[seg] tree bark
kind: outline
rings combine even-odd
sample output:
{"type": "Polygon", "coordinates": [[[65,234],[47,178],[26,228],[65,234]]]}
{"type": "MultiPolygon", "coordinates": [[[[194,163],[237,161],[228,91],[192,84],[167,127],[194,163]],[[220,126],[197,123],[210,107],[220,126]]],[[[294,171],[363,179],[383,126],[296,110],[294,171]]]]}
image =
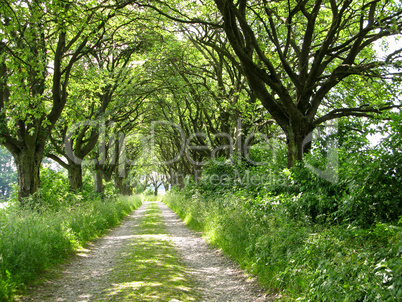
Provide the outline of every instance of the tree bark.
{"type": "Polygon", "coordinates": [[[103,185],[102,178],[103,180],[101,168],[99,167],[98,166],[95,170],[94,181],[94,189],[96,193],[103,193],[103,185]]]}
{"type": "Polygon", "coordinates": [[[18,198],[22,205],[25,203],[25,199],[39,190],[40,186],[40,168],[43,156],[43,154],[38,152],[34,149],[29,148],[25,148],[20,150],[17,154],[13,154],[17,168],[19,189],[18,194],[18,198]]]}
{"type": "Polygon", "coordinates": [[[165,189],[165,192],[169,192],[170,189],[169,185],[170,187],[170,183],[167,179],[166,181],[162,181],[162,183],[165,189]]]}
{"type": "Polygon", "coordinates": [[[131,187],[128,185],[123,185],[122,195],[127,196],[132,196],[133,194],[131,187]]]}
{"type": "Polygon", "coordinates": [[[122,178],[118,176],[116,176],[115,179],[115,189],[117,189],[121,195],[122,192],[123,184],[123,178],[122,178]]]}
{"type": "Polygon", "coordinates": [[[71,190],[76,191],[82,190],[83,186],[82,171],[82,167],[79,163],[78,165],[72,162],[70,162],[68,170],[69,185],[71,190]]]}
{"type": "Polygon", "coordinates": [[[303,155],[309,152],[311,147],[312,135],[312,127],[307,124],[303,125],[298,124],[294,126],[290,125],[285,131],[286,136],[287,140],[287,164],[289,169],[294,166],[296,162],[303,160],[303,155]]]}
{"type": "Polygon", "coordinates": [[[117,176],[115,178],[115,187],[119,192],[121,195],[126,196],[131,196],[132,194],[132,190],[130,186],[126,183],[125,182],[125,178],[124,178],[117,176]]]}

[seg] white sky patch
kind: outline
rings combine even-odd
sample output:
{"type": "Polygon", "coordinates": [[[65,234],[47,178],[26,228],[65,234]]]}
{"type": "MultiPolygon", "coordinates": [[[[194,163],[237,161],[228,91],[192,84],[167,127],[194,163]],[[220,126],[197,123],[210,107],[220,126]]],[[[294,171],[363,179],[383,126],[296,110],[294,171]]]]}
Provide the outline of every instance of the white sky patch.
{"type": "MultiPolygon", "coordinates": [[[[387,55],[391,54],[397,50],[401,49],[402,47],[402,35],[397,35],[399,36],[386,37],[386,38],[376,42],[374,46],[374,48],[380,58],[385,59],[387,55]]],[[[387,135],[382,134],[378,132],[374,134],[369,134],[367,138],[368,139],[371,146],[377,146],[381,141],[383,139],[387,137],[387,135]]],[[[394,108],[396,109],[391,110],[395,112],[399,109],[394,108]]],[[[374,126],[372,128],[376,129],[374,126]]]]}
{"type": "Polygon", "coordinates": [[[47,70],[49,74],[53,74],[54,70],[54,61],[52,61],[54,60],[50,61],[47,67],[47,70]]]}
{"type": "Polygon", "coordinates": [[[135,60],[137,61],[132,61],[130,64],[130,66],[139,66],[143,65],[146,61],[147,60],[135,60]]]}
{"type": "Polygon", "coordinates": [[[374,147],[378,145],[381,141],[381,140],[385,138],[386,136],[382,134],[377,132],[378,133],[373,134],[369,134],[367,138],[370,144],[370,146],[374,147]]]}
{"type": "Polygon", "coordinates": [[[402,35],[398,35],[398,36],[387,37],[383,39],[379,40],[374,43],[374,48],[380,58],[384,58],[388,55],[396,51],[397,50],[402,48],[402,35]]]}

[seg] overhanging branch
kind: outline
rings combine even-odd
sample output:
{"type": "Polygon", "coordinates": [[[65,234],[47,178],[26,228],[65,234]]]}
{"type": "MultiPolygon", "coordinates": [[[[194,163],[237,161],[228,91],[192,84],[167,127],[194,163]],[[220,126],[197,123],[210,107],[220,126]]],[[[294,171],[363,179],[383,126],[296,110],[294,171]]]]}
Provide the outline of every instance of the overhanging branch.
{"type": "Polygon", "coordinates": [[[402,108],[402,104],[398,105],[393,105],[377,108],[363,106],[356,108],[348,108],[336,109],[331,111],[327,114],[317,119],[313,122],[313,126],[315,127],[327,121],[342,117],[349,116],[355,116],[372,118],[376,117],[372,114],[381,114],[382,112],[397,108],[402,108]]]}
{"type": "Polygon", "coordinates": [[[207,25],[218,28],[219,27],[223,27],[218,23],[210,22],[196,18],[191,18],[187,16],[184,15],[175,9],[165,3],[170,10],[181,15],[187,19],[178,18],[171,15],[162,11],[162,10],[158,8],[154,5],[134,1],[131,2],[134,3],[142,7],[149,8],[155,11],[161,15],[173,21],[185,24],[200,24],[207,25]]]}
{"type": "Polygon", "coordinates": [[[68,169],[69,169],[69,165],[62,160],[62,159],[57,156],[53,154],[48,154],[45,156],[51,159],[63,167],[63,168],[68,169]]]}

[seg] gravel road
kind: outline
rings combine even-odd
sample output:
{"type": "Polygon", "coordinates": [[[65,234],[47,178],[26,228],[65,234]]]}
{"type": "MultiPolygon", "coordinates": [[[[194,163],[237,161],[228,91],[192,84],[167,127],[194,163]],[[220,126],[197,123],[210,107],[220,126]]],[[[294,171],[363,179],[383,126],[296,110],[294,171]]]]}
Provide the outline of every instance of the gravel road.
{"type": "MultiPolygon", "coordinates": [[[[126,247],[132,240],[144,214],[150,202],[144,202],[142,206],[135,211],[118,227],[112,230],[104,237],[96,241],[86,249],[82,251],[64,267],[59,277],[46,281],[40,286],[28,289],[26,297],[21,297],[16,301],[64,301],[68,302],[103,301],[109,301],[104,294],[111,285],[108,276],[110,272],[118,261],[126,247]]],[[[167,232],[182,261],[194,281],[195,286],[194,291],[200,293],[202,301],[230,302],[239,301],[271,301],[255,282],[248,280],[240,270],[217,250],[210,247],[200,235],[188,229],[182,221],[164,203],[156,202],[161,211],[167,232]]]]}

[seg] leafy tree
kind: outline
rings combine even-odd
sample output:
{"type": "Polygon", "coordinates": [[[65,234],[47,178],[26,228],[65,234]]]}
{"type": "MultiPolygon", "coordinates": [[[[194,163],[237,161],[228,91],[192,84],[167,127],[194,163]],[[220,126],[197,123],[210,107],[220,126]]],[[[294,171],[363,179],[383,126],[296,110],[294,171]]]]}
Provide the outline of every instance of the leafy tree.
{"type": "MultiPolygon", "coordinates": [[[[251,142],[246,140],[247,135],[253,132],[266,130],[271,122],[261,122],[261,116],[269,113],[255,99],[248,87],[247,83],[237,66],[233,66],[227,57],[192,38],[182,41],[173,37],[164,39],[170,42],[163,45],[164,49],[160,50],[153,60],[145,63],[144,67],[152,76],[149,85],[154,85],[159,88],[149,99],[153,108],[152,113],[146,120],[150,123],[155,123],[151,130],[154,134],[154,145],[158,162],[168,163],[159,167],[167,179],[176,184],[182,185],[184,178],[189,175],[199,174],[205,161],[212,157],[216,158],[224,155],[228,158],[240,153],[239,158],[248,156],[245,146],[251,142]]],[[[184,29],[183,33],[187,38],[191,33],[184,29]]],[[[224,36],[219,43],[225,44],[224,36]]]]}
{"type": "Polygon", "coordinates": [[[194,3],[166,1],[153,4],[134,1],[140,5],[153,8],[163,15],[183,24],[192,24],[196,27],[205,26],[215,28],[217,32],[224,31],[235,53],[235,57],[217,45],[213,45],[208,34],[202,37],[213,47],[239,64],[253,92],[286,134],[288,151],[288,166],[293,166],[297,160],[301,160],[309,146],[308,141],[309,134],[318,126],[324,122],[344,116],[369,116],[400,105],[396,97],[348,103],[346,99],[329,110],[323,110],[323,105],[330,102],[329,96],[342,82],[357,79],[366,85],[372,85],[372,81],[377,82],[377,87],[385,92],[388,87],[385,79],[397,79],[398,72],[390,72],[391,68],[397,71],[401,68],[400,54],[402,49],[389,50],[383,58],[379,58],[374,50],[375,43],[387,37],[399,36],[402,29],[402,9],[400,1],[385,0],[368,2],[357,0],[350,0],[338,2],[317,0],[313,1],[269,1],[265,0],[251,1],[216,0],[203,2],[202,9],[194,8],[194,3]]]}
{"type": "Polygon", "coordinates": [[[1,142],[12,154],[15,160],[18,172],[19,197],[21,201],[38,190],[40,185],[39,171],[44,152],[45,145],[52,129],[61,115],[67,101],[69,80],[74,65],[102,39],[105,23],[113,16],[114,12],[105,6],[99,7],[86,2],[67,3],[62,1],[12,1],[0,0],[0,46],[1,50],[0,63],[0,136],[1,142]]]}
{"type": "Polygon", "coordinates": [[[142,99],[149,93],[148,88],[143,78],[141,63],[155,43],[160,43],[160,35],[155,27],[156,21],[150,24],[153,19],[152,12],[141,12],[122,9],[106,26],[106,33],[101,41],[82,59],[73,72],[69,92],[69,100],[64,113],[55,128],[52,135],[53,151],[47,154],[66,168],[69,172],[70,187],[75,190],[82,188],[82,171],[81,164],[85,157],[91,155],[95,170],[97,191],[102,191],[101,179],[111,180],[112,175],[117,166],[119,151],[119,144],[114,141],[122,134],[135,127],[142,108],[142,99]],[[64,150],[60,147],[66,142],[64,150]],[[78,125],[77,129],[73,129],[73,125],[78,125]]]}

